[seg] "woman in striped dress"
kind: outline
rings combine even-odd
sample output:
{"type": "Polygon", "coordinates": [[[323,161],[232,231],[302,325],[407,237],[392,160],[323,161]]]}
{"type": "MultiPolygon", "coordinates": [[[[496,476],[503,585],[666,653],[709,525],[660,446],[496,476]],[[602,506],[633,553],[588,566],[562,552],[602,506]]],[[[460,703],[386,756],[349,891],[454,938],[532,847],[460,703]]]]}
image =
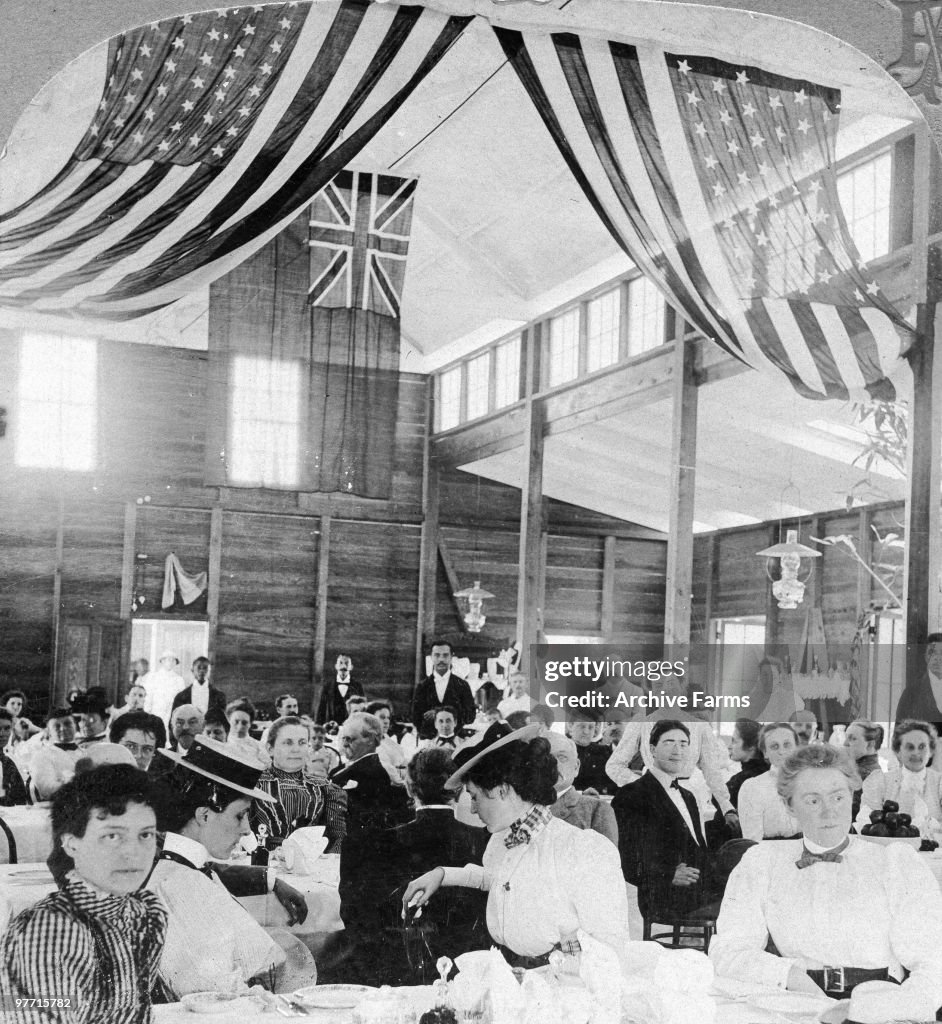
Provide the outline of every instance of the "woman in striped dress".
{"type": "Polygon", "coordinates": [[[252,829],[258,834],[260,826],[265,825],[268,836],[283,839],[297,828],[312,825],[325,825],[325,835],[329,842],[327,852],[337,852],[346,832],[346,797],[342,790],[320,777],[310,774],[305,767],[310,740],[307,726],[296,715],[277,719],[268,730],[267,748],[273,763],[259,777],[258,788],[273,797],[274,803],[253,802],[251,816],[252,829]]]}

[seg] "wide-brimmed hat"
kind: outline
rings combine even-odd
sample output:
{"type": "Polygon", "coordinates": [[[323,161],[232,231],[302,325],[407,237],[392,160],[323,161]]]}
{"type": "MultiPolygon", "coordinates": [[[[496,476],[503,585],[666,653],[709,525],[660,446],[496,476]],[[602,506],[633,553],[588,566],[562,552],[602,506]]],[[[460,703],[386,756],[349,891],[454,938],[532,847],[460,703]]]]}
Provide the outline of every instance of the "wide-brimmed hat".
{"type": "Polygon", "coordinates": [[[505,722],[494,722],[484,733],[479,743],[472,746],[464,747],[454,755],[454,761],[458,768],[445,782],[445,789],[458,789],[462,785],[464,777],[468,771],[486,757],[513,742],[528,742],[538,736],[541,730],[540,724],[536,723],[527,725],[514,731],[505,722]]]}
{"type": "Polygon", "coordinates": [[[75,699],[71,702],[70,709],[74,714],[97,714],[104,719],[108,718],[109,703],[105,697],[99,694],[82,692],[78,694],[75,699]]]}
{"type": "Polygon", "coordinates": [[[274,797],[256,787],[258,780],[264,769],[257,761],[242,755],[233,747],[204,736],[197,736],[189,750],[184,754],[162,748],[159,752],[179,765],[229,789],[251,798],[274,803],[274,797]]]}
{"type": "Polygon", "coordinates": [[[847,1010],[845,1024],[888,1024],[895,1021],[925,1019],[926,1013],[923,1000],[918,993],[910,993],[891,982],[883,981],[870,981],[855,986],[847,1010]]]}

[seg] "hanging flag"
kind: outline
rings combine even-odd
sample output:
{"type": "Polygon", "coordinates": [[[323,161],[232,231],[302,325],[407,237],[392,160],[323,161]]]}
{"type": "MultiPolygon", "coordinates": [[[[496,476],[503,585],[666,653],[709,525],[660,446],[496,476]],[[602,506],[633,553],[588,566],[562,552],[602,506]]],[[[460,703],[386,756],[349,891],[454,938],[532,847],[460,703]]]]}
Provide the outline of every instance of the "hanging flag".
{"type": "Polygon", "coordinates": [[[364,0],[321,0],[235,8],[171,18],[116,36],[108,45],[106,85],[87,132],[62,170],[27,202],[0,215],[0,304],[100,318],[130,318],[162,307],[238,265],[296,215],[370,140],[428,73],[471,20],[421,8],[368,3],[364,0]]]}
{"type": "Polygon", "coordinates": [[[812,398],[894,398],[895,389],[889,378],[914,335],[862,264],[848,232],[837,195],[835,144],[840,108],[839,90],[716,59],[571,34],[494,28],[504,50],[584,192],[615,239],[688,321],[750,366],[784,373],[799,392],[812,398]]]}
{"type": "Polygon", "coordinates": [[[310,301],[312,305],[325,308],[359,308],[399,319],[413,201],[417,180],[346,170],[336,176],[314,199],[311,209],[311,278],[310,301]]]}

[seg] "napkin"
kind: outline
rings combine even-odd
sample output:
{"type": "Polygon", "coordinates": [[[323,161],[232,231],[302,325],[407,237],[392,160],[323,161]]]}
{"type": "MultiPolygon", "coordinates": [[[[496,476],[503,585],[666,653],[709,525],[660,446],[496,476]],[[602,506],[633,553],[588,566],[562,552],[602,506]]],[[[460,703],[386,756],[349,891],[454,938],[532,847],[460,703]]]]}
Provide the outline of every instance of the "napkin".
{"type": "Polygon", "coordinates": [[[329,841],[323,834],[324,826],[307,826],[296,830],[284,840],[281,850],[287,870],[299,874],[313,874],[315,863],[327,848],[329,841]]]}
{"type": "Polygon", "coordinates": [[[617,952],[611,947],[579,929],[577,936],[581,949],[579,974],[591,996],[592,1007],[591,1024],[619,1024],[621,1017],[621,986],[616,982],[623,976],[617,952]]]}
{"type": "Polygon", "coordinates": [[[489,1018],[492,1024],[519,1024],[524,1015],[525,1001],[523,992],[507,962],[495,947],[487,951],[476,951],[460,955],[454,960],[460,971],[453,983],[452,994],[456,1004],[469,1009],[482,1002],[489,1005],[489,1014],[485,1005],[485,1016],[489,1018]]]}
{"type": "Polygon", "coordinates": [[[715,1016],[715,1003],[709,992],[714,976],[712,962],[702,953],[692,949],[669,950],[653,942],[630,942],[626,949],[626,970],[623,975],[622,1004],[625,1008],[625,1019],[633,1024],[712,1024],[715,1016]]]}

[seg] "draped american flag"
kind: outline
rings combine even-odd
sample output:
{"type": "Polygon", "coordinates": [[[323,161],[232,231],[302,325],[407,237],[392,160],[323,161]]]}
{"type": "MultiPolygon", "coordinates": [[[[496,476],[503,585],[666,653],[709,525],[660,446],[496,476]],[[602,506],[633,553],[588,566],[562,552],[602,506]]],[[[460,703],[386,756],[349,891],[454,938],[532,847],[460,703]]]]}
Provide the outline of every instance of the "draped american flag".
{"type": "Polygon", "coordinates": [[[585,194],[610,232],[683,317],[748,365],[785,374],[797,391],[809,397],[893,398],[896,391],[889,377],[914,335],[861,263],[845,224],[837,195],[835,148],[841,93],[806,80],[788,79],[757,68],[701,56],[678,55],[653,44],[635,45],[565,32],[495,28],[499,41],[585,194]]]}
{"type": "Polygon", "coordinates": [[[346,170],[336,176],[313,200],[310,220],[311,284],[309,301],[313,306],[359,308],[399,319],[406,260],[417,179],[405,179],[393,176],[346,170]]]}
{"type": "Polygon", "coordinates": [[[471,17],[452,17],[423,8],[370,3],[365,0],[322,1],[240,7],[171,18],[127,32],[109,41],[104,92],[85,135],[60,173],[26,202],[0,215],[0,304],[114,319],[138,316],[160,307],[230,271],[288,223],[360,150],[388,120],[461,33],[471,17]]]}

